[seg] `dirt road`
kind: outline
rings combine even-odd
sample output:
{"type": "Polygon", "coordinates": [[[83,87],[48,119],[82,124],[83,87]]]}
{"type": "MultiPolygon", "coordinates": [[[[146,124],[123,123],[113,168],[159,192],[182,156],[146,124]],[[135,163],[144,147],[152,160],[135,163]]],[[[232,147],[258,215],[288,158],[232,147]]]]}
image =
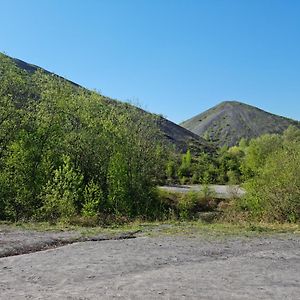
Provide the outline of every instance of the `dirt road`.
{"type": "Polygon", "coordinates": [[[161,299],[299,299],[300,291],[300,235],[286,234],[279,234],[266,237],[240,237],[221,239],[207,239],[200,236],[188,237],[171,236],[149,237],[142,236],[132,239],[74,243],[66,246],[33,253],[2,258],[0,260],[0,299],[161,299]]]}
{"type": "MultiPolygon", "coordinates": [[[[213,194],[215,198],[226,199],[234,197],[240,197],[245,194],[245,190],[242,188],[236,185],[209,185],[208,187],[213,194]]],[[[158,188],[169,192],[183,193],[194,192],[199,192],[203,189],[203,185],[177,185],[175,186],[162,186],[158,188]]]]}

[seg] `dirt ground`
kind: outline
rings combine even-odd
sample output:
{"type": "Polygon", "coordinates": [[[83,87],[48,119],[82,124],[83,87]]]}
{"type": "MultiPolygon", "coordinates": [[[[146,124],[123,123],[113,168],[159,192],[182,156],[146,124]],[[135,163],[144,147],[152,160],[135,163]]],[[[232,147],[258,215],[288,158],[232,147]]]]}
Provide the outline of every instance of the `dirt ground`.
{"type": "Polygon", "coordinates": [[[70,232],[48,233],[1,230],[0,235],[0,248],[3,256],[13,249],[17,253],[25,252],[27,254],[4,257],[0,259],[0,299],[167,299],[299,299],[300,291],[300,236],[296,234],[278,234],[269,236],[218,238],[209,239],[201,236],[161,236],[151,237],[138,234],[136,238],[111,240],[107,238],[76,242],[79,234],[70,232]],[[44,245],[54,240],[72,243],[64,246],[49,249],[44,245]],[[26,247],[33,244],[38,245],[37,250],[46,249],[42,251],[27,253],[26,247]]]}
{"type": "MultiPolygon", "coordinates": [[[[208,185],[210,192],[213,193],[214,198],[221,199],[230,199],[236,197],[240,197],[244,195],[245,194],[245,190],[237,185],[208,185]]],[[[199,192],[203,190],[204,186],[202,185],[196,184],[198,185],[184,185],[164,186],[160,186],[159,189],[165,191],[179,193],[199,192]]]]}

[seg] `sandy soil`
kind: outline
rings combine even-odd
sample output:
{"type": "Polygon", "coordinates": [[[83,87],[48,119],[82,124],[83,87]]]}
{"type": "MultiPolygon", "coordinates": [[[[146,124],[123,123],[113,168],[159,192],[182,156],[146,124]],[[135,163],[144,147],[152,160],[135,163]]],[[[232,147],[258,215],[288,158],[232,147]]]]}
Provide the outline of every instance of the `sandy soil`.
{"type": "Polygon", "coordinates": [[[149,237],[141,236],[133,239],[79,242],[56,248],[22,255],[0,258],[0,299],[7,299],[281,299],[299,299],[300,291],[300,236],[285,234],[265,237],[257,237],[253,238],[239,237],[216,240],[208,239],[201,237],[187,237],[171,236],[149,237]]]}

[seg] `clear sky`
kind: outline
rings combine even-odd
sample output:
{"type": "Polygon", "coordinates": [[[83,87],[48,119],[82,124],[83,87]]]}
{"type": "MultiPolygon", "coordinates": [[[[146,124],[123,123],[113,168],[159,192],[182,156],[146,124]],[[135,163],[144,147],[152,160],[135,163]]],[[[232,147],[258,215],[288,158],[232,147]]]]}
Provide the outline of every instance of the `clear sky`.
{"type": "Polygon", "coordinates": [[[180,122],[213,106],[224,100],[238,100],[256,106],[274,113],[300,120],[300,0],[118,0],[0,0],[0,51],[12,56],[40,66],[89,88],[98,90],[103,94],[117,99],[134,101],[149,111],[163,114],[173,121],[180,122]]]}

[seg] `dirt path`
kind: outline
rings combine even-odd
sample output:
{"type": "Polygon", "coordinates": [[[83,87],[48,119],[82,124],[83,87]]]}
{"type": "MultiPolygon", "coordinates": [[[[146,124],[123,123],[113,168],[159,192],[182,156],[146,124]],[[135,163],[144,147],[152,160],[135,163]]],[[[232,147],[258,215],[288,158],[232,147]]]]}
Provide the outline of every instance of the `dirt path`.
{"type": "MultiPolygon", "coordinates": [[[[240,197],[245,194],[245,190],[242,188],[236,185],[209,185],[210,190],[213,192],[215,198],[226,199],[236,197],[240,197]]],[[[183,193],[194,192],[199,192],[203,189],[203,185],[177,185],[175,186],[162,186],[158,188],[169,192],[183,193]]]]}
{"type": "Polygon", "coordinates": [[[283,234],[266,237],[244,238],[234,238],[222,240],[210,240],[200,237],[139,237],[134,239],[76,243],[54,249],[0,259],[0,299],[12,299],[281,299],[299,299],[300,289],[300,235],[283,234]]]}

